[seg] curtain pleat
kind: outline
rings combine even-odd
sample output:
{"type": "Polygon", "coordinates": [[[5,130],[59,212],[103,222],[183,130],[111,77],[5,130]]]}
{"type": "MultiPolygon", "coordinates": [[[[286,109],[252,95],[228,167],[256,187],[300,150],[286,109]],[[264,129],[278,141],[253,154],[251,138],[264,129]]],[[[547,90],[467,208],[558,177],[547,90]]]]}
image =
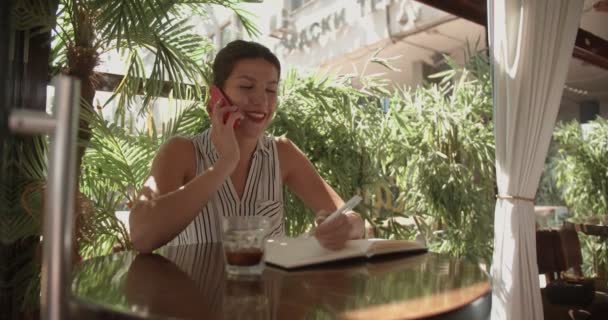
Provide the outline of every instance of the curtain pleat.
{"type": "MultiPolygon", "coordinates": [[[[496,172],[499,195],[534,198],[537,190],[559,108],[583,5],[583,0],[488,0],[489,32],[493,69],[493,87],[496,151],[496,172]]],[[[543,319],[542,304],[540,295],[536,249],[534,203],[526,200],[498,199],[495,207],[494,246],[492,269],[493,287],[491,316],[493,320],[506,320],[543,319]]]]}

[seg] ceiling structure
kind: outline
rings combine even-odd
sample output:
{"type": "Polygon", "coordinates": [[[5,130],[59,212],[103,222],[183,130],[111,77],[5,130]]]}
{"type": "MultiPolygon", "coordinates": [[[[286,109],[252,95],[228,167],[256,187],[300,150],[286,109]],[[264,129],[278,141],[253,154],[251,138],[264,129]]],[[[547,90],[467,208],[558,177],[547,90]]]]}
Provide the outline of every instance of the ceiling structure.
{"type": "Polygon", "coordinates": [[[443,60],[443,54],[448,54],[461,63],[464,59],[465,53],[463,49],[468,46],[473,52],[486,47],[486,37],[484,27],[465,19],[449,19],[431,27],[419,29],[415,32],[404,37],[392,40],[388,38],[326,62],[320,65],[320,68],[329,72],[340,74],[350,73],[370,75],[375,74],[382,74],[382,78],[399,87],[412,87],[422,82],[425,75],[415,69],[420,67],[422,62],[430,66],[438,66],[443,60]],[[376,51],[379,58],[388,60],[394,70],[388,70],[384,65],[367,63],[376,51]]]}
{"type": "MultiPolygon", "coordinates": [[[[571,114],[577,113],[579,103],[589,100],[596,100],[608,105],[608,0],[585,0],[580,25],[575,42],[573,57],[570,62],[568,76],[566,82],[562,104],[562,109],[571,109],[571,114]]],[[[483,0],[452,0],[448,1],[438,0],[415,0],[483,26],[487,26],[487,2],[483,0]]]]}
{"type": "MultiPolygon", "coordinates": [[[[586,0],[581,19],[581,26],[577,34],[573,56],[577,58],[608,70],[608,37],[608,13],[602,10],[604,3],[608,0],[586,0]]],[[[484,0],[452,0],[448,1],[438,0],[415,0],[417,1],[471,21],[487,27],[487,2],[484,0]]]]}
{"type": "MultiPolygon", "coordinates": [[[[466,43],[473,45],[480,40],[479,46],[486,47],[485,28],[487,21],[486,0],[417,0],[418,2],[426,4],[462,18],[455,18],[399,39],[387,39],[379,43],[363,47],[331,62],[322,64],[321,68],[332,70],[351,70],[355,65],[358,70],[366,68],[368,74],[385,73],[385,78],[393,83],[414,84],[420,81],[413,76],[416,72],[410,72],[413,65],[408,61],[415,60],[424,61],[430,64],[434,63],[434,57],[448,52],[452,56],[462,54],[462,48],[466,43]],[[385,58],[398,57],[406,54],[409,59],[394,59],[390,62],[399,71],[389,71],[378,65],[365,66],[365,62],[377,49],[382,49],[381,56],[385,58]]],[[[602,9],[604,4],[608,8],[608,0],[586,0],[585,2],[575,49],[570,63],[568,76],[564,92],[564,102],[572,104],[573,109],[577,103],[587,100],[594,99],[608,103],[608,40],[608,10],[602,9]]],[[[106,86],[101,90],[111,90],[120,80],[122,76],[104,73],[106,86]]],[[[167,94],[169,90],[168,85],[163,95],[167,94]]]]}

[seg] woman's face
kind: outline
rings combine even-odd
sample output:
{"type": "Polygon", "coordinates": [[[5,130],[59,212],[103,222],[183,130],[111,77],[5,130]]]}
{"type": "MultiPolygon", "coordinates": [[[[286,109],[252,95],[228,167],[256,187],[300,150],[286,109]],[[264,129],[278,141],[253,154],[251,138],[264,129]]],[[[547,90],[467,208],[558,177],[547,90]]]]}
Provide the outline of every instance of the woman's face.
{"type": "Polygon", "coordinates": [[[254,58],[252,59],[242,59],[236,63],[230,75],[226,80],[223,90],[233,104],[237,106],[244,116],[236,130],[237,135],[246,138],[258,138],[268,126],[276,109],[277,103],[278,71],[274,65],[262,58],[254,58]]]}

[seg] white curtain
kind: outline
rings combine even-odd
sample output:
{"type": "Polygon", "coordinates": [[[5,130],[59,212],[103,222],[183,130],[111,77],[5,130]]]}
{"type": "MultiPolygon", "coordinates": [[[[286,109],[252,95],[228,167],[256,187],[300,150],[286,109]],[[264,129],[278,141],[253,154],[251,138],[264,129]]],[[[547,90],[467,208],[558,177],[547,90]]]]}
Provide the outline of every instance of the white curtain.
{"type": "Polygon", "coordinates": [[[491,318],[512,320],[543,319],[536,254],[534,203],[530,200],[535,197],[558,111],[583,5],[583,0],[488,0],[490,33],[490,45],[492,50],[496,152],[496,171],[499,196],[495,207],[494,246],[492,270],[493,285],[491,318]]]}

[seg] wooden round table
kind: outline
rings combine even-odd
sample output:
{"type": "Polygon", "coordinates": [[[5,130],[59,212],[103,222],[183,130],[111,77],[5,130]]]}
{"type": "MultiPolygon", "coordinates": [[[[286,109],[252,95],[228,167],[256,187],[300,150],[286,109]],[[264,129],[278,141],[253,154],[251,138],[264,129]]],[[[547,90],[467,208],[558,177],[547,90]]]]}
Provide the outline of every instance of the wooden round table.
{"type": "Polygon", "coordinates": [[[440,319],[472,319],[480,315],[480,319],[486,318],[490,308],[490,284],[488,275],[477,265],[466,261],[432,253],[392,255],[365,260],[350,260],[290,271],[267,266],[262,276],[257,279],[233,280],[225,276],[222,246],[217,243],[163,248],[156,254],[118,253],[85,261],[76,267],[73,276],[71,305],[78,318],[120,319],[124,318],[217,319],[415,319],[423,318],[440,319]]]}

